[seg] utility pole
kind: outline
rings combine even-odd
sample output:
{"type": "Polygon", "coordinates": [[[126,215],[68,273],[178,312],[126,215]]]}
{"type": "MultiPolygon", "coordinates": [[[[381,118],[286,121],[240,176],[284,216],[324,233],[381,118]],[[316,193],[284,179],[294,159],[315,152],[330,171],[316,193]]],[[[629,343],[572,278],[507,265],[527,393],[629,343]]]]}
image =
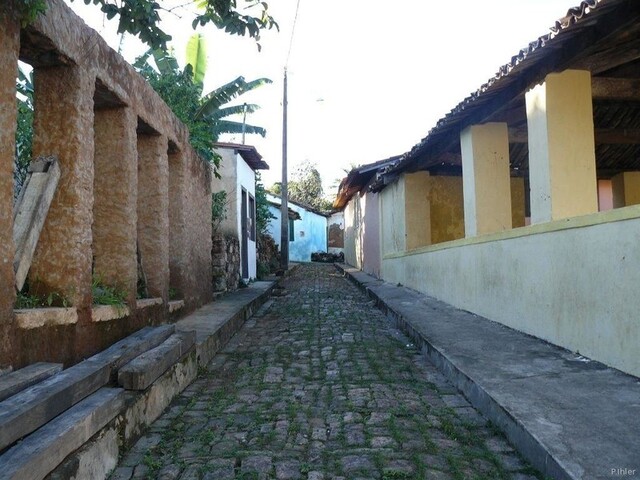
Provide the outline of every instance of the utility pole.
{"type": "Polygon", "coordinates": [[[285,66],[284,71],[283,106],[283,122],[282,145],[282,170],[281,193],[281,240],[280,244],[281,248],[281,268],[285,273],[289,266],[289,229],[288,206],[288,188],[287,165],[287,69],[285,66]]]}
{"type": "Polygon", "coordinates": [[[245,143],[246,127],[247,104],[246,101],[243,106],[243,115],[242,134],[242,145],[246,144],[245,143]]]}

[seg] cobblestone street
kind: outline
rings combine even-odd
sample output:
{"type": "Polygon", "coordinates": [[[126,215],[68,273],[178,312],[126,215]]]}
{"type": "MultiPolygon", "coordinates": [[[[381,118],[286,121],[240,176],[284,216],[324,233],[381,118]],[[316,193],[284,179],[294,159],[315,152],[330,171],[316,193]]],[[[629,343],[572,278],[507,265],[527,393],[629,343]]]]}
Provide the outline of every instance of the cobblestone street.
{"type": "Polygon", "coordinates": [[[539,475],[524,463],[499,433],[494,430],[365,296],[330,265],[303,264],[282,283],[286,294],[272,298],[242,329],[200,375],[175,401],[126,455],[111,478],[196,479],[222,480],[231,479],[443,479],[506,478],[531,480],[539,475]]]}

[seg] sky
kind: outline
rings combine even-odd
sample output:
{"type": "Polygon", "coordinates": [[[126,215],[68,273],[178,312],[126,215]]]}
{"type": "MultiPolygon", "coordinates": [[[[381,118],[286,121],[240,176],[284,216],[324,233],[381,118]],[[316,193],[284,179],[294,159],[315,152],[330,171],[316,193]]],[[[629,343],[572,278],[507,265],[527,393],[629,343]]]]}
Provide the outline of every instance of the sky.
{"type": "MultiPolygon", "coordinates": [[[[444,1],[408,0],[392,2],[377,0],[301,0],[288,62],[288,159],[290,176],[303,161],[314,163],[321,175],[326,194],[335,194],[336,183],[354,166],[375,162],[408,151],[423,138],[438,120],[487,80],[519,50],[538,37],[547,33],[554,22],[580,1],[574,0],[470,0],[444,1]]],[[[254,145],[271,169],[262,173],[263,183],[268,186],[282,178],[282,103],[284,66],[288,56],[297,0],[269,0],[269,9],[281,29],[262,33],[260,52],[252,38],[227,35],[210,25],[198,30],[207,38],[209,65],[203,90],[207,92],[241,75],[248,80],[263,77],[272,79],[273,83],[241,97],[238,102],[258,103],[262,109],[248,117],[247,122],[267,128],[267,136],[247,135],[246,143],[254,145]]],[[[186,41],[195,32],[191,29],[192,11],[190,6],[163,15],[163,29],[173,36],[171,44],[182,66],[186,41]]],[[[65,1],[116,50],[120,44],[115,22],[106,20],[96,6],[86,6],[81,0],[65,1]]],[[[125,35],[121,52],[129,62],[146,49],[137,39],[125,35]]],[[[184,4],[186,0],[162,0],[163,5],[173,2],[184,4]]],[[[240,143],[240,136],[222,138],[240,143]]]]}

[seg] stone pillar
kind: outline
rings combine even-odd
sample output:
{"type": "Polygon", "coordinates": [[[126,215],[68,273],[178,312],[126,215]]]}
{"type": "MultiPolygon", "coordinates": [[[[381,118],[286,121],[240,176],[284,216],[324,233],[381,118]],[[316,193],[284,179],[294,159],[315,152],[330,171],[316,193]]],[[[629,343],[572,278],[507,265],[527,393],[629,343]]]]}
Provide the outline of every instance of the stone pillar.
{"type": "Polygon", "coordinates": [[[130,307],[134,306],[136,295],[137,271],[136,251],[137,207],[137,167],[136,138],[137,116],[129,107],[95,110],[94,200],[93,217],[93,274],[100,282],[124,292],[130,307]]]}
{"type": "Polygon", "coordinates": [[[613,207],[618,208],[626,206],[640,204],[640,172],[636,171],[632,172],[624,172],[617,175],[612,178],[613,202],[613,207]]]}
{"type": "Polygon", "coordinates": [[[185,292],[187,269],[186,254],[187,256],[185,211],[186,205],[186,158],[184,152],[178,151],[170,151],[168,158],[169,177],[168,181],[169,195],[169,254],[170,288],[175,289],[180,298],[184,297],[185,292]]]}
{"type": "Polygon", "coordinates": [[[513,228],[525,226],[526,208],[526,203],[525,194],[526,196],[524,177],[513,177],[510,179],[511,189],[511,201],[512,223],[513,228]]]}
{"type": "Polygon", "coordinates": [[[76,66],[59,66],[35,69],[35,107],[33,155],[56,155],[60,161],[61,177],[41,234],[29,275],[30,284],[37,292],[58,292],[80,309],[89,308],[91,301],[93,179],[94,172],[93,159],[94,155],[93,128],[94,119],[93,104],[95,77],[76,66]]]}
{"type": "Polygon", "coordinates": [[[598,212],[593,114],[592,110],[591,77],[588,71],[567,70],[561,73],[549,74],[543,83],[526,92],[528,128],[531,214],[532,224],[598,212]]]}
{"type": "Polygon", "coordinates": [[[0,6],[0,167],[0,289],[1,293],[0,298],[0,370],[14,363],[15,357],[13,350],[13,309],[15,301],[15,279],[13,267],[14,252],[13,237],[13,172],[15,148],[15,137],[17,121],[16,96],[16,80],[18,72],[18,57],[20,46],[20,24],[14,12],[10,10],[8,5],[4,4],[0,6]]]}
{"type": "Polygon", "coordinates": [[[168,142],[166,137],[158,135],[140,135],[137,140],[138,144],[138,243],[143,270],[146,278],[148,294],[152,297],[161,297],[166,303],[168,299],[169,279],[169,185],[168,142]]]}
{"type": "Polygon", "coordinates": [[[404,175],[405,189],[405,217],[406,239],[406,249],[410,250],[431,244],[431,224],[430,209],[428,204],[429,178],[429,173],[425,171],[418,172],[404,175]]]}
{"type": "Polygon", "coordinates": [[[511,198],[508,131],[506,123],[486,123],[488,124],[470,126],[460,133],[463,173],[465,231],[467,237],[471,237],[511,229],[512,225],[511,198]]]}

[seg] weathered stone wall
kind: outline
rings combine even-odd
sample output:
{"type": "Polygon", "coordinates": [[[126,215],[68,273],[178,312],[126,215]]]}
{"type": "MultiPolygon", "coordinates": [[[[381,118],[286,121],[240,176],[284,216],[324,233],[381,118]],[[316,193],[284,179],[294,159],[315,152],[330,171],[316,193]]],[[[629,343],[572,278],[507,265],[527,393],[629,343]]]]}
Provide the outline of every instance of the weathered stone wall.
{"type": "Polygon", "coordinates": [[[168,321],[168,299],[170,286],[184,302],[184,313],[194,309],[211,299],[211,276],[210,167],[196,155],[189,143],[188,130],[138,73],[60,0],[47,0],[47,12],[23,30],[13,11],[15,0],[0,3],[0,260],[0,367],[42,360],[63,361],[66,365],[105,347],[144,324],[168,321]],[[27,330],[14,328],[14,285],[12,230],[12,175],[16,120],[15,86],[18,57],[34,67],[35,98],[34,155],[55,155],[59,160],[61,178],[40,238],[28,279],[30,290],[44,295],[55,293],[65,298],[77,313],[75,323],[53,322],[27,330]],[[129,315],[107,319],[94,319],[91,289],[92,276],[99,276],[104,283],[125,292],[129,315]],[[143,266],[149,295],[161,299],[162,303],[154,308],[154,319],[140,313],[135,300],[139,258],[143,266]]]}
{"type": "Polygon", "coordinates": [[[213,291],[217,293],[236,290],[238,288],[240,279],[240,246],[239,241],[233,234],[225,234],[221,232],[214,234],[212,244],[212,279],[213,291]]]}
{"type": "Polygon", "coordinates": [[[260,276],[266,274],[276,273],[280,268],[280,253],[277,244],[271,235],[267,234],[258,234],[257,250],[258,258],[258,275],[260,276]]]}

